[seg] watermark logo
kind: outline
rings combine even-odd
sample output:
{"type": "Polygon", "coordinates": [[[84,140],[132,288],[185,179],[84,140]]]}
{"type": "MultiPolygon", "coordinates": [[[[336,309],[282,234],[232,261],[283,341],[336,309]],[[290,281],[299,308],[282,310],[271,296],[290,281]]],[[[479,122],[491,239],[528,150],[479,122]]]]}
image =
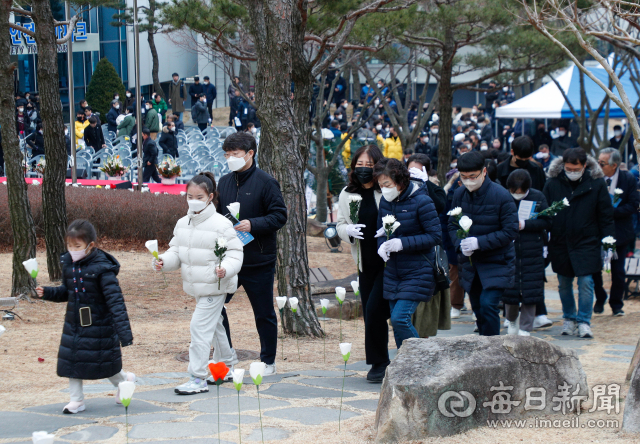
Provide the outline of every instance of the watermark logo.
{"type": "Polygon", "coordinates": [[[445,416],[450,418],[455,416],[463,418],[468,417],[473,413],[476,407],[476,401],[474,396],[470,393],[466,391],[462,391],[458,392],[454,391],[446,391],[439,397],[438,404],[439,411],[445,416]],[[467,408],[464,409],[466,399],[467,408]],[[447,407],[447,401],[449,402],[447,407]]]}

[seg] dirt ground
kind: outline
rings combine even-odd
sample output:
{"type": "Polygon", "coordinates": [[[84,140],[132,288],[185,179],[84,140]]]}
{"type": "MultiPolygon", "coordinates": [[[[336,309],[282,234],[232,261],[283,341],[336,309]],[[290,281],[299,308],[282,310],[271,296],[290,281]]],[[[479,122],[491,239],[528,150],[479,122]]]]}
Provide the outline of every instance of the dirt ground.
{"type": "MultiPolygon", "coordinates": [[[[120,282],[125,296],[134,336],[134,345],[123,349],[124,368],[139,375],[162,372],[185,372],[188,365],[175,359],[176,355],[187,351],[189,343],[189,322],[195,305],[193,298],[183,293],[178,272],[167,273],[169,287],[165,289],[161,274],[154,273],[150,268],[151,257],[147,252],[110,251],[121,263],[120,282]]],[[[15,411],[26,407],[67,401],[67,395],[59,391],[67,387],[67,380],[56,377],[56,359],[66,305],[38,301],[32,304],[23,301],[16,311],[23,319],[3,323],[8,330],[0,342],[0,410],[15,411]]],[[[604,315],[595,315],[592,323],[596,341],[580,358],[591,386],[598,383],[620,383],[624,395],[629,387],[625,380],[628,364],[600,360],[607,344],[636,345],[640,330],[640,300],[630,300],[625,305],[626,317],[613,319],[607,306],[604,315]]],[[[640,437],[622,434],[618,429],[573,429],[569,428],[529,429],[496,429],[482,428],[452,437],[426,440],[422,442],[455,443],[537,443],[618,442],[639,443],[640,437]]],[[[323,340],[300,339],[301,362],[298,362],[294,338],[289,337],[284,341],[285,361],[281,359],[281,348],[279,344],[277,363],[278,372],[311,369],[333,370],[343,362],[338,349],[338,321],[328,321],[327,362],[323,363],[323,340]]],[[[298,427],[284,443],[353,443],[373,441],[375,412],[344,421],[339,436],[334,424],[298,427]]],[[[244,291],[239,291],[228,305],[234,348],[259,351],[259,343],[250,305],[244,291]]],[[[339,254],[330,254],[322,238],[308,238],[311,267],[326,266],[335,278],[343,278],[353,273],[355,268],[348,249],[339,254]]],[[[364,328],[361,320],[356,333],[354,321],[342,323],[345,340],[354,344],[350,362],[364,360],[364,328]]],[[[11,281],[11,254],[0,254],[0,296],[9,296],[11,281]]],[[[48,286],[45,252],[39,251],[37,257],[41,267],[39,285],[48,286]]],[[[619,415],[584,414],[585,419],[601,418],[622,420],[622,407],[619,415]]],[[[559,301],[548,301],[549,309],[561,309],[559,301]]],[[[138,391],[154,390],[160,387],[139,386],[138,391]]],[[[552,279],[547,288],[557,291],[557,283],[552,279]]],[[[375,394],[362,394],[362,398],[376,399],[375,394]]],[[[241,362],[238,367],[248,369],[249,362],[241,362]]],[[[196,412],[176,411],[193,416],[196,412]]],[[[326,400],[327,406],[338,401],[326,400]]],[[[87,398],[105,396],[88,394],[87,398]]]]}

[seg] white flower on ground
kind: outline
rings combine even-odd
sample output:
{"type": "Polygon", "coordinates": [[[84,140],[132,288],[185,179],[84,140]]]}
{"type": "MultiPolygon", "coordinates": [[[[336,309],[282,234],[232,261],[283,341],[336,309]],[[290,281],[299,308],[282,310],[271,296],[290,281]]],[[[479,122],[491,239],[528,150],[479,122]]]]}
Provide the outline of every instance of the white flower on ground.
{"type": "Polygon", "coordinates": [[[40,182],[37,180],[33,180],[32,183],[32,185],[36,186],[40,185],[40,182]]]}
{"type": "Polygon", "coordinates": [[[340,343],[339,345],[342,355],[347,355],[345,354],[350,353],[352,345],[351,343],[340,343]]]}
{"type": "Polygon", "coordinates": [[[279,310],[282,310],[286,304],[287,298],[286,296],[280,296],[282,297],[278,297],[274,298],[276,299],[277,306],[279,310]]]}
{"type": "Polygon", "coordinates": [[[298,298],[294,297],[290,297],[292,298],[289,298],[289,303],[292,311],[296,311],[298,307],[298,302],[299,304],[298,298]]]}
{"type": "Polygon", "coordinates": [[[567,198],[563,198],[563,205],[567,206],[571,206],[569,204],[569,202],[567,198]]]}
{"type": "Polygon", "coordinates": [[[351,285],[355,294],[358,294],[359,292],[359,285],[358,281],[351,281],[351,285]]]}
{"type": "Polygon", "coordinates": [[[619,188],[617,188],[614,191],[614,193],[615,195],[619,195],[623,194],[623,190],[619,188]]]}
{"type": "Polygon", "coordinates": [[[328,309],[329,304],[329,300],[327,299],[320,299],[321,307],[325,309],[328,309]]]}
{"type": "Polygon", "coordinates": [[[242,387],[245,370],[243,369],[234,369],[232,374],[233,376],[233,383],[235,387],[239,392],[241,388],[242,387]]]}
{"type": "Polygon", "coordinates": [[[467,216],[462,216],[460,219],[459,223],[461,227],[463,230],[468,232],[473,223],[473,221],[467,216]]]}
{"type": "Polygon", "coordinates": [[[447,213],[448,216],[456,216],[461,214],[462,212],[462,211],[461,207],[456,207],[447,213]]]}
{"type": "Polygon", "coordinates": [[[358,202],[362,201],[362,196],[361,196],[358,194],[354,194],[349,196],[349,201],[352,202],[358,202]]]}
{"type": "Polygon", "coordinates": [[[120,398],[124,407],[128,407],[131,401],[131,399],[135,390],[135,383],[131,381],[120,382],[118,386],[120,398]]]}
{"type": "Polygon", "coordinates": [[[345,299],[346,293],[346,289],[343,287],[335,287],[336,297],[339,301],[341,304],[345,299]]]}
{"type": "Polygon", "coordinates": [[[262,376],[266,368],[266,364],[262,362],[255,362],[250,364],[250,374],[253,381],[255,385],[259,385],[262,381],[262,376]]]}

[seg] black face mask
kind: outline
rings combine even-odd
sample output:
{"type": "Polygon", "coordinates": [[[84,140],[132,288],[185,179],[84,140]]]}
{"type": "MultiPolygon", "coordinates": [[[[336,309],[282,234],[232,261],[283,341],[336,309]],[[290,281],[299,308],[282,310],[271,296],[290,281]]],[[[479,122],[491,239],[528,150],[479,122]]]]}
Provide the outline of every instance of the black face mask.
{"type": "Polygon", "coordinates": [[[525,168],[527,165],[528,167],[529,161],[527,160],[515,159],[515,165],[521,168],[525,168]]]}
{"type": "Polygon", "coordinates": [[[354,170],[355,177],[356,176],[362,185],[370,183],[373,179],[373,168],[365,167],[356,167],[354,170]]]}

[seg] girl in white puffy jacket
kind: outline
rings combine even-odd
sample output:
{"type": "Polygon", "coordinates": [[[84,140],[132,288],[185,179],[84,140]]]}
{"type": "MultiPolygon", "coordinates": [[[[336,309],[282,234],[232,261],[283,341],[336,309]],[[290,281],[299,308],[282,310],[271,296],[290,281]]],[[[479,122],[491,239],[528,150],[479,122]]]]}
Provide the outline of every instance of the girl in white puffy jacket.
{"type": "Polygon", "coordinates": [[[160,256],[154,265],[156,269],[170,271],[181,269],[184,292],[196,298],[196,306],[190,325],[191,339],[188,370],[192,377],[188,382],[175,388],[176,393],[185,395],[199,393],[208,391],[207,381],[210,350],[213,344],[215,362],[223,362],[231,369],[225,380],[230,378],[233,367],[238,361],[234,351],[230,348],[222,321],[221,313],[227,293],[234,293],[237,288],[237,275],[241,268],[243,260],[243,244],[238,238],[231,222],[223,216],[216,212],[217,195],[215,178],[211,172],[203,172],[191,179],[187,186],[187,201],[189,208],[188,214],[179,220],[175,227],[169,250],[160,256]],[[221,264],[214,252],[217,238],[225,238],[227,250],[221,264]]]}

